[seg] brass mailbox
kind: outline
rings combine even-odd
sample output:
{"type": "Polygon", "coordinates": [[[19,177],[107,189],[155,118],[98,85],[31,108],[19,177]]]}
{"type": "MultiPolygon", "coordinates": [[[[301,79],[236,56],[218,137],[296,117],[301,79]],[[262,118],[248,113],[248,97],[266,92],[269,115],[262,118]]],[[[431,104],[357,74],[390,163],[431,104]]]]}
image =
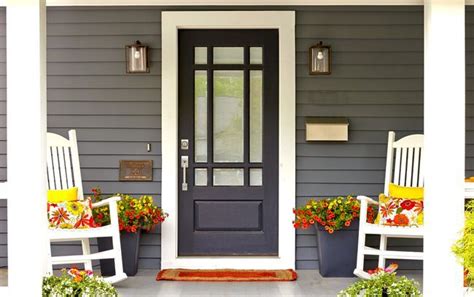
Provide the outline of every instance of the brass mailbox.
{"type": "Polygon", "coordinates": [[[314,117],[306,118],[306,141],[348,141],[348,134],[349,122],[347,118],[334,118],[314,117]]]}

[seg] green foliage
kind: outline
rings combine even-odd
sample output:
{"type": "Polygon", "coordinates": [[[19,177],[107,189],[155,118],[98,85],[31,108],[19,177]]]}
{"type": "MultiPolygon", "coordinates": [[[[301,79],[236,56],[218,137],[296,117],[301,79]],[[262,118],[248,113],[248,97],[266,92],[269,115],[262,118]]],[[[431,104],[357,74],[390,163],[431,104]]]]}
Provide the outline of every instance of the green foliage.
{"type": "MultiPolygon", "coordinates": [[[[134,233],[141,229],[148,231],[152,230],[156,225],[164,221],[168,215],[167,213],[163,212],[161,208],[153,204],[153,198],[150,196],[141,196],[137,198],[127,195],[118,193],[113,196],[120,196],[121,200],[117,202],[119,227],[120,231],[130,232],[134,233]]],[[[110,224],[110,214],[108,206],[93,208],[93,215],[96,225],[101,226],[110,224]]],[[[98,202],[103,200],[102,194],[100,188],[92,188],[94,202],[98,202]]]]}
{"type": "Polygon", "coordinates": [[[470,287],[474,287],[474,200],[472,200],[467,203],[465,214],[465,225],[462,234],[461,238],[453,245],[452,249],[455,254],[459,260],[464,266],[466,270],[466,285],[470,287]]]}
{"type": "Polygon", "coordinates": [[[112,285],[108,283],[100,276],[88,275],[84,275],[84,272],[79,272],[75,275],[68,274],[64,269],[61,276],[52,276],[44,277],[43,282],[42,296],[47,297],[112,297],[119,296],[116,290],[112,285]]]}
{"type": "MultiPolygon", "coordinates": [[[[331,234],[336,231],[350,226],[355,219],[359,218],[360,212],[360,202],[355,198],[351,196],[344,197],[340,196],[335,198],[315,200],[311,198],[305,205],[293,210],[295,217],[293,224],[295,228],[300,228],[305,229],[314,224],[317,223],[324,227],[327,232],[331,234]]],[[[370,205],[367,210],[367,222],[373,222],[375,214],[375,210],[370,205]]]]}
{"type": "Polygon", "coordinates": [[[422,295],[418,287],[418,283],[405,277],[406,276],[397,277],[395,273],[389,273],[381,272],[374,275],[369,279],[365,280],[361,280],[356,282],[338,294],[339,297],[367,296],[372,297],[384,296],[384,292],[390,297],[404,297],[409,296],[413,297],[422,296],[422,295]]]}
{"type": "Polygon", "coordinates": [[[243,72],[239,71],[223,71],[218,73],[214,72],[214,97],[228,97],[243,98],[243,72]]]}

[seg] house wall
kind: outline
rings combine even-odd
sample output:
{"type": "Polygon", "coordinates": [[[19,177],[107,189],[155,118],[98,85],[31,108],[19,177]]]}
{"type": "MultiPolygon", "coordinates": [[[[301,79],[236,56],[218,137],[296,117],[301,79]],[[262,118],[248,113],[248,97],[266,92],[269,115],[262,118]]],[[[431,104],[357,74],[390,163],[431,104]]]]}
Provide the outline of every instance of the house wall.
{"type": "MultiPolygon", "coordinates": [[[[423,131],[423,7],[277,7],[273,9],[296,10],[297,88],[297,204],[303,204],[308,198],[355,194],[378,195],[383,189],[387,135],[387,130],[395,130],[400,136],[423,131]],[[346,143],[305,143],[304,138],[304,120],[305,116],[348,116],[350,123],[350,140],[346,143]],[[320,40],[333,46],[333,73],[329,76],[308,76],[307,49],[320,40]]],[[[92,8],[48,8],[48,130],[65,135],[68,129],[77,128],[85,192],[98,185],[107,193],[119,192],[154,195],[156,203],[160,203],[161,181],[161,69],[160,8],[122,7],[92,8]],[[126,75],[124,62],[124,46],[138,39],[151,47],[151,73],[141,75],[126,75]],[[118,181],[118,167],[120,159],[152,159],[154,163],[154,177],[152,182],[125,183],[118,181]],[[146,143],[152,143],[152,152],[146,152],[146,143]]],[[[5,147],[5,10],[0,15],[0,180],[6,180],[5,147]]],[[[297,236],[296,266],[300,269],[316,269],[318,265],[316,236],[314,230],[298,231],[297,236]]],[[[160,231],[143,235],[140,253],[140,267],[158,268],[160,264],[160,231]]],[[[6,203],[0,201],[0,267],[6,265],[6,203]]],[[[392,246],[420,249],[421,241],[402,241],[388,242],[392,246]]],[[[80,247],[66,243],[54,247],[54,253],[60,254],[80,247]]],[[[402,263],[404,268],[422,268],[419,262],[402,263]]],[[[469,159],[469,169],[474,171],[473,159],[469,159]]],[[[469,25],[468,34],[473,35],[469,25]]],[[[472,123],[469,132],[471,137],[472,123]]]]}

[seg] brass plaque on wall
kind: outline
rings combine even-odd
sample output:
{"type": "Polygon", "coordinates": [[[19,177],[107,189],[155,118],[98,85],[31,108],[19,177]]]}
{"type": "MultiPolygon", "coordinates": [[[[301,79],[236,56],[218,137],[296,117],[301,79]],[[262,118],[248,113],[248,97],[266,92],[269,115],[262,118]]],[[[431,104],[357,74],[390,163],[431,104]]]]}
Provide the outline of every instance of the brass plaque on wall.
{"type": "Polygon", "coordinates": [[[152,160],[120,160],[120,164],[119,181],[152,181],[153,175],[153,164],[152,160]]]}

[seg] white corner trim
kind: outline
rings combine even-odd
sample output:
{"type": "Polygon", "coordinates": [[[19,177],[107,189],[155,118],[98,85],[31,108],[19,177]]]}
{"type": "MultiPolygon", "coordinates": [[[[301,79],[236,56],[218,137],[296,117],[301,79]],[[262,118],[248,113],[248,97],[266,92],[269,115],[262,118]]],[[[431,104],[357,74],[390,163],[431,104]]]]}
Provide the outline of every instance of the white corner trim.
{"type": "Polygon", "coordinates": [[[465,143],[466,81],[465,20],[465,0],[425,0],[424,19],[425,26],[424,37],[424,153],[423,157],[424,187],[424,215],[423,282],[430,285],[423,286],[423,296],[463,296],[463,268],[452,252],[452,245],[459,237],[459,233],[464,225],[464,211],[465,143]],[[448,38],[450,42],[450,49],[453,54],[450,60],[450,74],[437,72],[439,56],[444,54],[443,45],[448,38]],[[438,217],[444,213],[449,213],[449,225],[443,222],[438,217]],[[448,119],[443,123],[439,122],[440,116],[448,119]],[[449,203],[443,203],[443,198],[449,196],[449,203]],[[442,102],[448,98],[449,104],[442,102]]]}
{"type": "Polygon", "coordinates": [[[295,205],[295,120],[295,13],[290,11],[205,11],[201,12],[162,12],[162,172],[162,208],[171,215],[162,226],[162,255],[161,264],[162,268],[224,268],[247,269],[282,269],[295,268],[295,231],[292,225],[293,214],[292,209],[295,205]],[[178,257],[178,155],[178,32],[179,28],[226,28],[231,29],[248,28],[273,28],[279,30],[279,144],[279,233],[278,256],[272,257],[178,257]]]}
{"type": "Polygon", "coordinates": [[[7,169],[7,178],[10,189],[21,189],[28,194],[18,199],[9,199],[7,212],[8,220],[8,292],[9,296],[39,296],[42,289],[42,278],[45,274],[47,257],[49,248],[47,239],[46,188],[47,183],[46,168],[47,85],[46,64],[46,9],[45,0],[8,0],[6,12],[6,65],[7,75],[6,79],[8,103],[6,108],[8,141],[7,146],[7,161],[9,165],[7,169]],[[25,224],[24,216],[28,218],[28,236],[22,236],[25,224]],[[22,169],[22,164],[28,164],[28,170],[22,169]],[[24,248],[28,248],[28,257],[24,252],[24,248]],[[18,47],[20,43],[24,46],[18,47]]]}

